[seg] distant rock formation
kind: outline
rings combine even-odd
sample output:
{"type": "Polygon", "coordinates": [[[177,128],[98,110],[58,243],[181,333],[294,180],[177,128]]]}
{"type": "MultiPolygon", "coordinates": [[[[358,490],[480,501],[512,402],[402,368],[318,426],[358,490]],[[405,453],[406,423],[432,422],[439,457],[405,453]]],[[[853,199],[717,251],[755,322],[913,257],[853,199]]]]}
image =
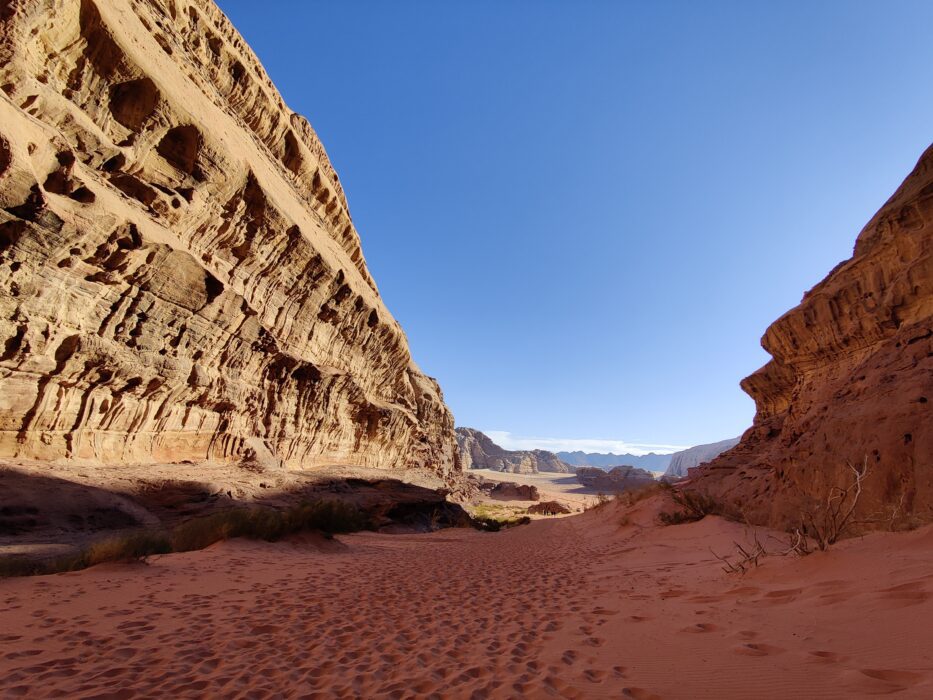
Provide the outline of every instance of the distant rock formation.
{"type": "Polygon", "coordinates": [[[860,233],[852,257],[836,266],[823,281],[805,294],[801,303],[770,325],[761,342],[774,359],[742,382],[742,387],[757,403],[754,423],[736,447],[707,464],[690,471],[691,486],[740,511],[753,522],[782,527],[799,527],[803,514],[824,507],[834,489],[853,485],[853,469],[869,468],[854,517],[862,527],[908,527],[933,519],[933,148],[928,148],[910,175],[860,233]]]}
{"type": "Polygon", "coordinates": [[[513,482],[494,482],[490,480],[483,480],[479,482],[479,489],[489,497],[500,500],[538,501],[541,498],[537,486],[525,484],[520,484],[513,482]]]}
{"type": "Polygon", "coordinates": [[[625,465],[633,466],[650,471],[663,471],[670,465],[671,455],[665,454],[650,453],[643,455],[604,453],[585,453],[581,451],[558,452],[556,456],[571,466],[588,466],[606,468],[625,465]]]}
{"type": "Polygon", "coordinates": [[[654,482],[654,477],[649,471],[630,466],[618,466],[607,471],[594,467],[579,467],[576,471],[577,480],[585,487],[610,494],[644,486],[654,482]]]}
{"type": "Polygon", "coordinates": [[[730,449],[739,443],[740,438],[734,438],[714,443],[695,446],[671,455],[671,461],[665,473],[665,477],[681,478],[687,475],[687,470],[710,461],[726,450],[730,449]]]}
{"type": "Polygon", "coordinates": [[[104,463],[254,460],[296,468],[329,463],[428,468],[446,476],[457,470],[453,422],[436,381],[423,375],[411,358],[404,333],[384,305],[366,265],[340,181],[311,125],[287,107],[258,60],[218,7],[208,0],[22,0],[0,3],[0,297],[0,458],[91,460],[104,463]]]}
{"type": "Polygon", "coordinates": [[[462,469],[489,469],[506,472],[517,473],[554,472],[563,473],[570,473],[572,468],[560,460],[554,453],[543,450],[517,451],[506,450],[497,445],[486,435],[480,431],[472,428],[458,427],[455,432],[460,454],[462,469]]]}

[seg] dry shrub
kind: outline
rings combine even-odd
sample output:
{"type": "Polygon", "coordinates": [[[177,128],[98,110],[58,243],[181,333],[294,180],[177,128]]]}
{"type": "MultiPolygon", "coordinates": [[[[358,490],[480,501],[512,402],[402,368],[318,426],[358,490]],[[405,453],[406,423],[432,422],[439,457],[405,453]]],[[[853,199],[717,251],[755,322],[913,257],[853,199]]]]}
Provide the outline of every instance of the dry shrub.
{"type": "Polygon", "coordinates": [[[136,530],[128,533],[116,535],[90,543],[80,553],[48,560],[38,560],[22,557],[0,559],[0,577],[30,575],[40,575],[81,569],[107,562],[145,561],[150,555],[200,549],[229,538],[244,537],[274,541],[291,534],[306,530],[318,530],[328,534],[352,532],[370,527],[369,518],[355,505],[339,500],[321,500],[282,510],[265,507],[247,508],[235,508],[185,522],[170,532],[136,530]]]}
{"type": "Polygon", "coordinates": [[[245,537],[270,541],[276,541],[290,534],[308,530],[319,530],[327,534],[347,533],[366,529],[369,525],[368,518],[355,506],[344,501],[333,499],[301,504],[290,509],[280,510],[269,508],[237,508],[216,513],[181,524],[170,534],[173,551],[187,551],[201,549],[219,541],[237,537],[245,537]]]}
{"type": "Polygon", "coordinates": [[[664,525],[673,525],[697,521],[703,519],[706,515],[721,514],[722,509],[717,501],[705,494],[676,487],[667,482],[659,482],[660,487],[681,510],[670,512],[662,511],[658,516],[659,521],[664,525]]]}

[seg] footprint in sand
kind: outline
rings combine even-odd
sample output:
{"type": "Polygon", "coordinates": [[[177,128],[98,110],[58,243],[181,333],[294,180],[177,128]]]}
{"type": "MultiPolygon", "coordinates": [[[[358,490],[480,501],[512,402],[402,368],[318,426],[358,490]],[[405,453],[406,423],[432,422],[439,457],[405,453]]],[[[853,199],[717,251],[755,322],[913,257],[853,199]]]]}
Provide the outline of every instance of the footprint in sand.
{"type": "Polygon", "coordinates": [[[846,672],[847,685],[853,690],[865,694],[889,694],[901,692],[926,680],[927,674],[915,672],[889,669],[861,669],[857,671],[846,672]]]}
{"type": "Polygon", "coordinates": [[[776,590],[766,593],[762,600],[775,604],[783,604],[793,602],[802,592],[802,588],[797,588],[793,589],[788,589],[776,590]]]}
{"type": "Polygon", "coordinates": [[[662,700],[661,696],[658,695],[644,689],[636,687],[625,687],[622,692],[623,697],[627,698],[631,698],[634,700],[662,700]]]}
{"type": "Polygon", "coordinates": [[[861,669],[860,672],[867,677],[907,687],[914,685],[920,682],[925,678],[924,674],[915,672],[895,670],[861,669]]]}
{"type": "Polygon", "coordinates": [[[681,632],[694,633],[705,633],[714,631],[718,629],[717,625],[710,623],[697,623],[699,624],[692,625],[682,629],[681,632]]]}
{"type": "Polygon", "coordinates": [[[834,652],[821,650],[813,651],[807,652],[807,656],[810,660],[825,663],[838,663],[847,658],[834,652]]]}
{"type": "Polygon", "coordinates": [[[770,645],[761,643],[748,643],[733,648],[733,652],[740,655],[757,657],[766,656],[782,653],[784,649],[770,645]]]}
{"type": "Polygon", "coordinates": [[[901,602],[905,606],[920,604],[930,599],[933,595],[925,589],[923,581],[914,581],[878,591],[880,598],[901,602]]]}

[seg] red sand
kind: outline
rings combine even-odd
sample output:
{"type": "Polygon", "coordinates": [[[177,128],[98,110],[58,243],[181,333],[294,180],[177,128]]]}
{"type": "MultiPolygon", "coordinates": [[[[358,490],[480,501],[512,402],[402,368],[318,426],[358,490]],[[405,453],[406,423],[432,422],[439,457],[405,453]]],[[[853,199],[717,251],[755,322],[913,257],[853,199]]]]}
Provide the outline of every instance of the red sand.
{"type": "Polygon", "coordinates": [[[332,542],[311,536],[276,544],[232,540],[204,551],[153,558],[150,564],[108,565],[70,574],[0,581],[0,691],[3,697],[323,697],[547,698],[551,697],[708,698],[852,698],[890,693],[899,698],[933,698],[933,527],[902,534],[879,534],[842,543],[832,551],[803,558],[770,557],[745,577],[725,574],[707,547],[725,553],[746,536],[744,527],[711,517],[694,524],[663,528],[651,525],[651,504],[640,505],[636,525],[620,526],[621,511],[613,504],[582,516],[535,523],[501,533],[449,530],[427,535],[357,534],[332,542]]]}

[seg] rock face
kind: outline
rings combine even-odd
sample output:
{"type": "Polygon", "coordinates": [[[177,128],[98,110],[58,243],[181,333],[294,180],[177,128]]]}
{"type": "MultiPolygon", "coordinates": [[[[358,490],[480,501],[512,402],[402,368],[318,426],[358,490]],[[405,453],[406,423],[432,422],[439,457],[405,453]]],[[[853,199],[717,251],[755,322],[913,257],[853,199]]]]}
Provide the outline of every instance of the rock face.
{"type": "Polygon", "coordinates": [[[602,491],[609,494],[641,487],[655,482],[652,474],[645,470],[630,466],[619,466],[607,471],[594,467],[581,467],[576,470],[577,480],[585,487],[602,491]]]}
{"type": "Polygon", "coordinates": [[[480,431],[472,428],[456,428],[456,437],[460,453],[460,461],[464,470],[473,469],[488,469],[513,473],[526,473],[547,472],[570,473],[572,468],[560,460],[554,453],[543,450],[519,451],[506,450],[495,444],[490,438],[480,431]]]}
{"type": "Polygon", "coordinates": [[[218,8],[207,0],[15,0],[0,3],[0,432],[0,457],[94,460],[107,463],[255,459],[292,468],[337,462],[384,467],[428,467],[443,475],[457,471],[452,419],[435,381],[423,375],[411,359],[404,334],[383,303],[366,266],[338,176],[308,121],[289,110],[252,52],[218,8]]]}
{"type": "Polygon", "coordinates": [[[651,471],[661,471],[667,469],[673,455],[665,454],[649,453],[645,455],[635,455],[627,453],[620,454],[610,453],[585,453],[581,451],[557,452],[558,458],[572,466],[585,466],[607,468],[618,466],[632,466],[651,471]]]}
{"type": "Polygon", "coordinates": [[[869,467],[855,517],[880,527],[897,526],[899,520],[925,521],[933,519],[933,181],[933,149],[928,149],[906,180],[858,236],[853,255],[804,296],[801,304],[777,320],[766,332],[761,343],[774,359],[741,383],[756,402],[756,420],[736,448],[691,473],[693,485],[742,509],[753,521],[785,527],[800,525],[800,511],[825,500],[832,488],[850,485],[854,476],[847,464],[869,467]]]}
{"type": "Polygon", "coordinates": [[[689,469],[708,462],[723,452],[733,447],[739,443],[740,437],[714,443],[695,446],[671,455],[671,461],[665,473],[666,477],[680,478],[686,476],[689,469]]]}

